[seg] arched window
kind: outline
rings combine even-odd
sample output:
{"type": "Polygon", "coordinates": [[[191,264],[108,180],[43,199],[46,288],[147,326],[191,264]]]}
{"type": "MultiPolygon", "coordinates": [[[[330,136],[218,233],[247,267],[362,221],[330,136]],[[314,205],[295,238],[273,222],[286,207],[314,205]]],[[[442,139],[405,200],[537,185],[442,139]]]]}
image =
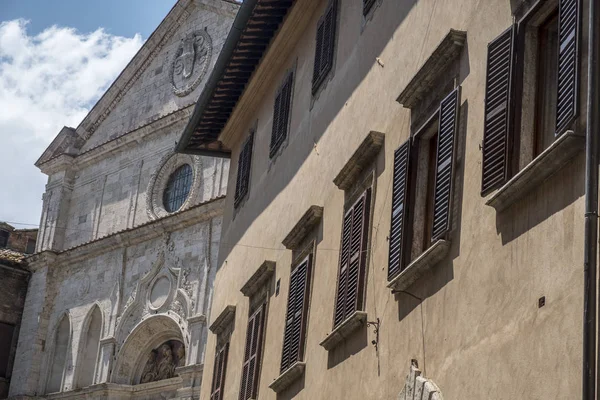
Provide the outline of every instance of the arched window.
{"type": "Polygon", "coordinates": [[[79,357],[80,362],[78,367],[79,371],[77,387],[85,387],[94,384],[94,380],[99,344],[101,333],[102,317],[100,309],[97,305],[95,305],[87,322],[87,329],[84,328],[83,333],[85,335],[82,339],[80,346],[81,351],[79,357]]]}
{"type": "Polygon", "coordinates": [[[57,327],[51,364],[50,374],[47,387],[47,393],[59,392],[61,390],[66,363],[70,332],[70,323],[68,315],[64,315],[57,327]]]}
{"type": "Polygon", "coordinates": [[[175,170],[170,176],[163,194],[163,204],[166,211],[170,213],[179,210],[187,198],[191,188],[193,177],[192,167],[188,164],[184,164],[175,170]]]}

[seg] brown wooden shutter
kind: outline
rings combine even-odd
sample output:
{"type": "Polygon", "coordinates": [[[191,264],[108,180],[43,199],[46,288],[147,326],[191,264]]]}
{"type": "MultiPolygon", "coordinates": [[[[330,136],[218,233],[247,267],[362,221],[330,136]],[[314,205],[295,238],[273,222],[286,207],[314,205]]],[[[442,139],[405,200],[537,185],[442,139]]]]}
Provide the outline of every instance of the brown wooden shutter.
{"type": "Polygon", "coordinates": [[[356,202],[346,214],[344,218],[337,291],[334,315],[334,328],[355,312],[362,309],[363,301],[364,283],[369,220],[370,201],[371,189],[369,188],[356,202]]]}
{"type": "Polygon", "coordinates": [[[376,0],[363,0],[363,16],[366,16],[369,12],[373,6],[375,4],[376,0]]]}
{"type": "Polygon", "coordinates": [[[318,25],[316,38],[315,59],[313,74],[312,90],[314,95],[330,71],[333,65],[334,48],[335,44],[336,26],[337,0],[332,0],[318,25]]]}
{"type": "Polygon", "coordinates": [[[572,124],[578,113],[579,59],[581,7],[580,0],[559,0],[559,44],[558,67],[557,99],[556,132],[556,136],[560,135],[572,124]]]}
{"type": "Polygon", "coordinates": [[[229,341],[222,346],[223,347],[217,349],[217,351],[215,355],[215,359],[213,373],[213,379],[212,383],[211,390],[210,400],[221,400],[223,395],[224,386],[228,354],[229,346],[229,341]]]}
{"type": "Polygon", "coordinates": [[[432,241],[442,238],[449,229],[451,221],[451,200],[453,184],[453,175],[455,151],[455,144],[457,133],[460,96],[460,85],[441,102],[439,112],[438,143],[436,161],[436,170],[434,192],[433,215],[432,241]]]}
{"type": "Polygon", "coordinates": [[[248,322],[246,339],[244,360],[242,372],[242,380],[240,390],[240,400],[247,400],[252,398],[256,398],[258,387],[258,375],[260,368],[260,358],[262,346],[264,330],[264,317],[266,304],[262,304],[250,317],[248,322]]]}
{"type": "Polygon", "coordinates": [[[273,124],[270,147],[270,157],[273,157],[287,136],[291,103],[291,98],[294,72],[290,72],[286,77],[276,97],[274,107],[273,124]]]}
{"type": "Polygon", "coordinates": [[[281,365],[280,371],[282,373],[290,367],[297,361],[303,360],[304,356],[304,346],[307,321],[308,305],[308,301],[310,290],[310,279],[312,267],[312,255],[308,255],[291,273],[290,280],[290,286],[286,316],[281,365]]]}
{"type": "Polygon", "coordinates": [[[410,161],[410,140],[408,140],[395,151],[394,158],[392,207],[391,224],[389,240],[388,282],[400,273],[403,268],[404,252],[407,225],[408,199],[408,188],[410,161]]]}
{"type": "Polygon", "coordinates": [[[482,196],[486,195],[506,182],[509,176],[510,154],[509,148],[511,141],[512,110],[511,110],[513,86],[514,62],[515,58],[514,51],[514,45],[516,29],[516,25],[514,25],[488,44],[485,104],[485,116],[482,151],[483,160],[482,165],[482,196]]]}
{"type": "Polygon", "coordinates": [[[239,156],[235,196],[234,201],[234,206],[237,207],[248,191],[250,175],[254,132],[251,132],[242,149],[239,156]]]}

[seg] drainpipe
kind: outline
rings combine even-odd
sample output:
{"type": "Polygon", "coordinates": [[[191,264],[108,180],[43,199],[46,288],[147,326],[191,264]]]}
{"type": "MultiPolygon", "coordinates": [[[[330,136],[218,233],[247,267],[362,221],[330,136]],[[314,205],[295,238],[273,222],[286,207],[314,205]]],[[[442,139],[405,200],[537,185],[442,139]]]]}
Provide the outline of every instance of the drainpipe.
{"type": "Polygon", "coordinates": [[[599,0],[589,0],[589,15],[588,30],[589,34],[588,47],[588,76],[587,99],[586,135],[585,216],[585,229],[584,244],[585,248],[584,261],[584,304],[583,349],[583,400],[595,400],[597,375],[596,364],[596,303],[597,289],[596,276],[597,268],[598,218],[598,146],[600,102],[598,97],[600,92],[599,81],[598,45],[600,44],[600,19],[599,0]]]}

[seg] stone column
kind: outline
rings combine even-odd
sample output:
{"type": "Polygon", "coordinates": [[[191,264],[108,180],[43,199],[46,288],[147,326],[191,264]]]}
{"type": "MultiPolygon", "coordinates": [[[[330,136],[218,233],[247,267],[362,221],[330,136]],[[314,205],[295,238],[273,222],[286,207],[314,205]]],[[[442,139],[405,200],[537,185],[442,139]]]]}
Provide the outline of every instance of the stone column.
{"type": "Polygon", "coordinates": [[[116,338],[111,336],[100,340],[100,345],[99,358],[96,372],[95,377],[95,383],[102,383],[109,382],[110,376],[112,369],[116,346],[116,338]]]}
{"type": "Polygon", "coordinates": [[[40,231],[38,235],[38,243],[37,250],[40,251],[48,250],[59,251],[63,249],[67,224],[67,217],[73,186],[73,171],[64,170],[56,173],[50,176],[49,182],[46,186],[46,191],[43,197],[43,214],[40,226],[40,231]]]}

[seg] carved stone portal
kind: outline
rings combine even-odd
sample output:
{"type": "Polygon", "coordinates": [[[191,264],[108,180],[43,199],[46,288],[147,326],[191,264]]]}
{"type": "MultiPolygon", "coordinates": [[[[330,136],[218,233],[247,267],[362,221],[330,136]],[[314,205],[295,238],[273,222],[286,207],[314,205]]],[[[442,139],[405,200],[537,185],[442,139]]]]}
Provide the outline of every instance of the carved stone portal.
{"type": "Polygon", "coordinates": [[[421,373],[416,360],[412,360],[411,363],[410,371],[407,376],[405,384],[402,390],[398,395],[397,400],[443,400],[442,393],[435,383],[421,376],[421,373]]]}
{"type": "Polygon", "coordinates": [[[185,349],[184,344],[176,340],[172,340],[165,342],[150,352],[148,359],[141,375],[140,382],[138,383],[146,383],[158,381],[171,378],[175,376],[175,369],[179,366],[183,366],[185,363],[185,349]]]}

